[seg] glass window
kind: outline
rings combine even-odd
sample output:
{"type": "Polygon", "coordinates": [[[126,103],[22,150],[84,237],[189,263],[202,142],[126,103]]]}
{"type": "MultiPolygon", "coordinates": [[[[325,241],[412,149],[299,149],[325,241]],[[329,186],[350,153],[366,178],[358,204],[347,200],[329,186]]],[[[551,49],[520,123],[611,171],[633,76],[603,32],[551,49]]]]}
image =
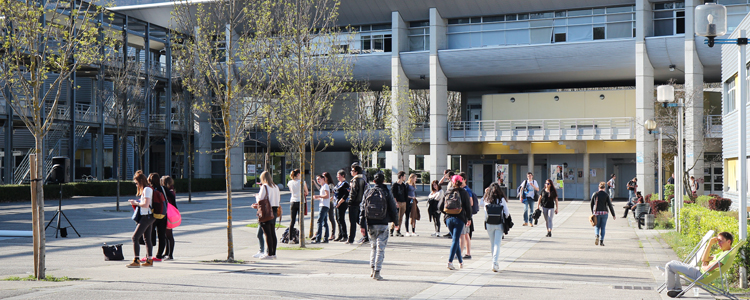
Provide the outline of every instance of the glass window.
{"type": "Polygon", "coordinates": [[[746,0],[721,0],[717,1],[719,4],[726,5],[745,4],[748,2],[746,0]]]}
{"type": "Polygon", "coordinates": [[[569,17],[578,16],[584,16],[593,14],[591,9],[584,9],[582,10],[571,10],[567,11],[567,13],[569,17]]]}
{"type": "Polygon", "coordinates": [[[605,14],[605,9],[603,8],[594,8],[593,10],[593,14],[596,15],[605,14]]]}
{"type": "Polygon", "coordinates": [[[410,27],[428,27],[429,25],[429,21],[413,21],[415,22],[410,22],[410,27]]]}
{"type": "Polygon", "coordinates": [[[511,15],[506,15],[505,18],[506,21],[513,21],[517,20],[517,15],[513,14],[511,15]]]}
{"type": "Polygon", "coordinates": [[[530,19],[538,19],[551,18],[553,17],[553,13],[551,12],[544,12],[542,13],[533,13],[529,14],[530,19]]]}
{"type": "Polygon", "coordinates": [[[470,34],[466,33],[461,33],[463,34],[454,34],[448,35],[448,47],[451,49],[458,49],[469,48],[471,44],[470,34]]]}
{"type": "Polygon", "coordinates": [[[660,19],[671,18],[674,16],[674,12],[672,11],[658,11],[654,12],[654,19],[660,19]]]}
{"type": "Polygon", "coordinates": [[[387,30],[392,29],[392,28],[391,24],[376,24],[378,25],[373,25],[371,26],[373,31],[378,30],[387,30]]]}
{"type": "Polygon", "coordinates": [[[619,23],[607,24],[607,39],[622,38],[632,38],[632,26],[633,26],[631,22],[625,22],[623,23],[619,23]]]}
{"type": "Polygon", "coordinates": [[[505,32],[503,31],[491,31],[487,32],[483,32],[482,35],[482,44],[491,46],[498,45],[504,45],[505,43],[505,32]]]}
{"type": "Polygon", "coordinates": [[[677,13],[676,11],[677,18],[675,19],[676,27],[675,33],[678,34],[684,34],[685,32],[685,15],[684,11],[678,11],[677,13]]]}
{"type": "Polygon", "coordinates": [[[592,17],[579,17],[577,18],[568,18],[568,24],[571,25],[590,24],[592,23],[592,17]]]}
{"type": "Polygon", "coordinates": [[[589,41],[593,40],[593,33],[591,25],[586,25],[582,26],[569,26],[568,31],[567,40],[572,42],[579,41],[589,41]]]}
{"type": "Polygon", "coordinates": [[[565,11],[559,11],[555,12],[555,17],[558,18],[563,18],[567,16],[567,12],[565,11]]]}
{"type": "Polygon", "coordinates": [[[628,12],[632,12],[634,7],[632,6],[624,6],[620,7],[610,7],[606,8],[606,10],[608,14],[617,13],[628,12]]]}
{"type": "Polygon", "coordinates": [[[727,113],[731,112],[735,110],[735,92],[736,94],[735,83],[736,77],[732,77],[726,84],[725,82],[726,90],[726,94],[727,96],[725,100],[725,108],[724,112],[727,113]]]}
{"type": "Polygon", "coordinates": [[[529,26],[532,27],[544,27],[553,26],[553,20],[549,19],[550,20],[541,20],[529,21],[529,26]]]}
{"type": "Polygon", "coordinates": [[[605,39],[605,28],[603,27],[594,27],[593,30],[593,39],[596,40],[605,39]]]}
{"type": "Polygon", "coordinates": [[[529,24],[530,25],[528,21],[517,21],[519,22],[514,22],[506,23],[506,28],[508,29],[512,29],[529,28],[529,24]]]}
{"type": "Polygon", "coordinates": [[[418,51],[425,50],[424,36],[417,36],[415,37],[409,37],[409,47],[411,51],[418,51]]]}
{"type": "Polygon", "coordinates": [[[506,44],[511,45],[525,44],[529,44],[529,31],[530,30],[527,29],[523,30],[512,30],[506,31],[506,44]]]}
{"type": "Polygon", "coordinates": [[[566,33],[555,33],[554,36],[554,41],[555,43],[564,42],[566,41],[566,33]]]}
{"type": "Polygon", "coordinates": [[[491,23],[487,24],[483,24],[482,27],[482,31],[500,30],[505,29],[505,24],[507,23],[491,23]]]}
{"type": "Polygon", "coordinates": [[[618,14],[614,15],[608,15],[607,18],[607,22],[629,21],[632,20],[633,14],[618,14]]]}
{"type": "Polygon", "coordinates": [[[503,16],[492,16],[488,17],[484,17],[483,19],[483,22],[501,22],[505,20],[505,17],[503,16]]]}
{"type": "Polygon", "coordinates": [[[530,32],[530,43],[533,44],[546,44],[552,42],[552,28],[540,28],[536,29],[531,29],[530,32]]]}
{"type": "Polygon", "coordinates": [[[654,21],[654,36],[665,36],[672,35],[674,34],[673,25],[673,20],[669,19],[665,20],[658,20],[654,21]]]}
{"type": "Polygon", "coordinates": [[[518,14],[518,20],[527,20],[529,19],[529,15],[527,14],[518,14]]]}

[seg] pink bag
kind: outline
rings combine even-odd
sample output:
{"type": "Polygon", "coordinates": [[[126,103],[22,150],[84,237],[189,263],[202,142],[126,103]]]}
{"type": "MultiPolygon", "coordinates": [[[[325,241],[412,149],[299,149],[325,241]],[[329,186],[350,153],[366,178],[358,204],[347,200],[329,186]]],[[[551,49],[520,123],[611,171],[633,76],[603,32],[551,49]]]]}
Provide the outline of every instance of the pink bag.
{"type": "Polygon", "coordinates": [[[167,227],[168,229],[172,229],[178,227],[181,223],[181,217],[180,213],[176,207],[171,204],[172,203],[167,202],[167,227]]]}

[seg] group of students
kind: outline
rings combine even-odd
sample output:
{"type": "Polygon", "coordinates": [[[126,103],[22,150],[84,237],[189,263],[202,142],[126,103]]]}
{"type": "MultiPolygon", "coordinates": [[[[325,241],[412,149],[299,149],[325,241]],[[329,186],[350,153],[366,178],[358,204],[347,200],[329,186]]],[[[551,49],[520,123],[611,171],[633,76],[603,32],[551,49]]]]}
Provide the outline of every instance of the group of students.
{"type": "Polygon", "coordinates": [[[153,266],[153,262],[159,262],[165,260],[173,260],[175,242],[172,229],[167,228],[167,205],[165,201],[177,208],[173,179],[169,176],[160,177],[158,173],[150,173],[147,178],[143,171],[137,170],[132,178],[136,186],[136,195],[141,198],[128,200],[135,210],[133,218],[137,223],[132,238],[135,257],[131,263],[125,266],[129,268],[148,267],[153,266]],[[142,241],[146,245],[147,257],[140,258],[140,246],[142,241]],[[153,257],[154,233],[158,238],[158,248],[157,255],[153,257]]]}

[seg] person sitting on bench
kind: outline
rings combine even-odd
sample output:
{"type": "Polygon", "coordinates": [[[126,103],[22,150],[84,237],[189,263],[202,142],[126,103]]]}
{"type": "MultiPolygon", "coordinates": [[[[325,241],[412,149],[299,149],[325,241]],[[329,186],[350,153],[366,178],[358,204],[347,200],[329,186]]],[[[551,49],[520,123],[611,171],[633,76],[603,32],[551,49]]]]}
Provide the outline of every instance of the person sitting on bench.
{"type": "Polygon", "coordinates": [[[733,238],[732,234],[725,232],[721,232],[715,237],[710,239],[704,251],[701,255],[702,264],[700,268],[675,260],[670,261],[665,265],[666,287],[668,291],[667,295],[673,298],[680,294],[682,290],[680,279],[678,272],[694,280],[700,277],[703,273],[712,271],[721,265],[727,263],[726,261],[729,256],[724,254],[732,249],[733,238]],[[713,257],[710,254],[712,246],[717,243],[722,252],[713,257]],[[715,264],[720,257],[723,257],[719,264],[715,264]]]}
{"type": "Polygon", "coordinates": [[[623,208],[625,208],[624,214],[622,218],[627,218],[628,214],[628,213],[631,209],[634,213],[634,217],[638,218],[638,216],[635,216],[635,211],[637,204],[644,203],[644,200],[642,196],[640,191],[636,193],[636,199],[634,203],[630,203],[626,204],[623,208]]]}

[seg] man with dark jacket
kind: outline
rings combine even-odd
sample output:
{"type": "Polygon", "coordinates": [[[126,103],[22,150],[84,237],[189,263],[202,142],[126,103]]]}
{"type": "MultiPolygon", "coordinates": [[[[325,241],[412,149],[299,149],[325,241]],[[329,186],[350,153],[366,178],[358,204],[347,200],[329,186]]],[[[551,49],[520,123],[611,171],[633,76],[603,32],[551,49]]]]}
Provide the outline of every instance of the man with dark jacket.
{"type": "MultiPolygon", "coordinates": [[[[397,174],[397,182],[393,183],[391,189],[391,193],[397,204],[398,208],[398,218],[391,223],[390,232],[390,236],[393,236],[394,226],[396,230],[396,236],[403,236],[400,231],[403,220],[407,210],[408,196],[408,188],[405,182],[405,172],[400,170],[397,174]]],[[[408,222],[408,218],[407,216],[406,227],[406,232],[409,233],[408,222]]]]}
{"type": "MultiPolygon", "coordinates": [[[[350,184],[350,192],[348,201],[350,228],[350,232],[346,244],[353,244],[356,236],[356,226],[360,212],[360,205],[362,201],[364,193],[368,185],[362,174],[362,167],[357,164],[353,164],[351,168],[351,174],[353,177],[350,184]]],[[[359,241],[362,243],[367,242],[368,238],[365,236],[359,241]]],[[[366,230],[366,227],[362,228],[366,230]]]]}
{"type": "Polygon", "coordinates": [[[398,216],[396,203],[384,184],[385,176],[381,171],[374,175],[374,181],[375,185],[368,194],[375,192],[375,189],[380,190],[385,201],[386,215],[384,219],[374,219],[366,216],[366,207],[360,213],[360,219],[361,231],[364,235],[367,230],[371,244],[370,265],[372,269],[371,277],[376,280],[382,280],[380,273],[384,257],[385,249],[388,239],[388,223],[394,221],[398,216]]]}

